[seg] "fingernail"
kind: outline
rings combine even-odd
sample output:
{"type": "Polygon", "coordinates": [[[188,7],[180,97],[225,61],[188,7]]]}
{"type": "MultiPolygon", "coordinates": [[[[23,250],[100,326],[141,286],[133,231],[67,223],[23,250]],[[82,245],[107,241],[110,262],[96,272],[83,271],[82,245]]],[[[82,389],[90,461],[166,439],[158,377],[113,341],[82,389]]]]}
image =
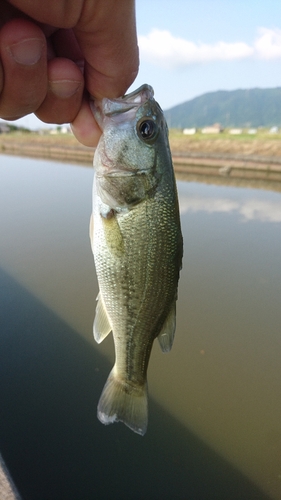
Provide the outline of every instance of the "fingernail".
{"type": "Polygon", "coordinates": [[[67,98],[72,96],[73,95],[78,91],[82,84],[83,83],[79,81],[61,80],[59,81],[50,81],[49,84],[51,89],[54,94],[61,98],[67,98]]]}
{"type": "Polygon", "coordinates": [[[35,38],[30,38],[17,43],[10,46],[8,48],[12,56],[17,63],[25,65],[33,65],[37,63],[41,57],[43,49],[43,40],[35,38]]]}

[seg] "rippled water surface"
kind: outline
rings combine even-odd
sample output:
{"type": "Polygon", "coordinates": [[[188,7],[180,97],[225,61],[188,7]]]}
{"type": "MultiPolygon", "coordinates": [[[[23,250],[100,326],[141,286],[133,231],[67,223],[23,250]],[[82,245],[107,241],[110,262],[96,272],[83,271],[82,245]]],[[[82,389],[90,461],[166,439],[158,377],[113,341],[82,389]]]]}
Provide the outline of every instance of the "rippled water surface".
{"type": "Polygon", "coordinates": [[[149,367],[149,427],[145,437],[138,436],[121,424],[104,427],[96,418],[97,401],[114,359],[112,337],[97,346],[91,336],[96,296],[98,291],[88,234],[93,170],[86,167],[1,155],[0,162],[0,449],[24,500],[155,499],[281,499],[281,194],[264,190],[209,185],[192,182],[178,182],[184,242],[184,260],[179,289],[176,339],[171,353],[164,355],[155,342],[149,367]]]}

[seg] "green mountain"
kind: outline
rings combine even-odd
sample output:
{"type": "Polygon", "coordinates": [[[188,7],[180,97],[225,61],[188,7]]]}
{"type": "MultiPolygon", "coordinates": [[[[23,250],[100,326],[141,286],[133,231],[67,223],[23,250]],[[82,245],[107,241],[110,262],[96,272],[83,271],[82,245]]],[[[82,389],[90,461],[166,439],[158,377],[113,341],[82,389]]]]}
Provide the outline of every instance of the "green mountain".
{"type": "Polygon", "coordinates": [[[201,128],[216,123],[220,123],[222,127],[260,127],[281,126],[281,87],[276,88],[266,89],[253,88],[255,89],[242,89],[231,91],[219,91],[207,93],[164,111],[169,128],[183,128],[196,127],[201,128]]]}

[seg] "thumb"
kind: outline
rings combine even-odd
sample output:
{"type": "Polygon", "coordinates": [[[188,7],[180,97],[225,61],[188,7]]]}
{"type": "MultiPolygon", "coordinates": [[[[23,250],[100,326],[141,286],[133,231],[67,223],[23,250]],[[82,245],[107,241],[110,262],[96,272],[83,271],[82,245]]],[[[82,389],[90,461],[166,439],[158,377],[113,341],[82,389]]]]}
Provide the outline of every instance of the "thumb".
{"type": "Polygon", "coordinates": [[[139,63],[135,16],[135,6],[133,0],[102,0],[94,2],[86,2],[78,23],[74,29],[75,34],[85,60],[85,81],[88,92],[95,98],[107,97],[112,98],[122,96],[133,82],[137,75],[139,63]]]}

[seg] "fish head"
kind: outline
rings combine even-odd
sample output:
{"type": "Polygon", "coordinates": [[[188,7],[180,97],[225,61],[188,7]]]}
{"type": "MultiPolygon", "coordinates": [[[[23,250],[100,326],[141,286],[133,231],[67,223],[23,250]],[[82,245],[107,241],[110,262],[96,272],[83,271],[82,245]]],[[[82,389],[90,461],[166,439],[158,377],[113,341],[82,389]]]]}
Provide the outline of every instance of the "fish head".
{"type": "Polygon", "coordinates": [[[157,157],[161,148],[163,149],[163,141],[167,143],[167,127],[162,110],[153,97],[154,93],[152,87],[146,84],[135,91],[121,98],[111,99],[105,98],[92,104],[93,113],[103,133],[95,153],[94,162],[98,190],[103,201],[113,208],[124,207],[131,207],[138,203],[148,196],[152,195],[159,181],[160,173],[157,169],[157,157]]]}

